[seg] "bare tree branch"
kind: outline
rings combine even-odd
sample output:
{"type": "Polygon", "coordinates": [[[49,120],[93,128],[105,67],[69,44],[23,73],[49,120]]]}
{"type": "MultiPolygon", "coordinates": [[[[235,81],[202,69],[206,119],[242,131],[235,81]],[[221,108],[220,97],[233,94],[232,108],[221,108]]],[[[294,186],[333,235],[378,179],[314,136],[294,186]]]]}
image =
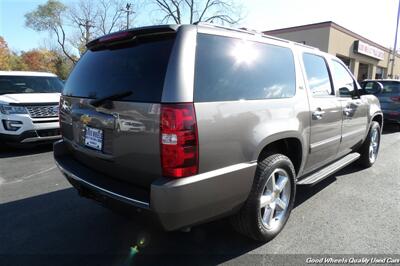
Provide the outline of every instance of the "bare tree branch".
{"type": "Polygon", "coordinates": [[[171,1],[173,6],[175,7],[175,11],[178,23],[180,24],[182,20],[181,19],[181,14],[180,1],[174,0],[169,0],[171,1]]]}
{"type": "Polygon", "coordinates": [[[125,12],[124,7],[126,0],[80,0],[77,4],[71,7],[69,11],[70,23],[71,21],[73,27],[79,29],[81,37],[75,40],[75,47],[82,53],[84,52],[86,44],[91,40],[101,35],[105,35],[118,30],[125,29],[127,21],[124,16],[125,12]]]}
{"type": "Polygon", "coordinates": [[[215,21],[215,20],[219,20],[223,22],[226,22],[230,24],[234,24],[239,22],[239,20],[236,20],[230,17],[231,16],[223,15],[215,15],[210,17],[209,17],[204,21],[207,22],[211,22],[211,23],[215,21]]]}
{"type": "Polygon", "coordinates": [[[90,41],[93,38],[92,33],[92,28],[94,29],[96,26],[96,21],[99,15],[99,11],[96,7],[94,0],[81,0],[69,8],[69,16],[74,28],[78,28],[81,33],[81,42],[79,43],[77,48],[82,52],[84,45],[90,41]]]}
{"type": "Polygon", "coordinates": [[[168,18],[172,18],[176,24],[180,24],[180,18],[177,13],[177,10],[173,10],[173,7],[170,5],[174,5],[174,0],[156,0],[157,5],[159,6],[164,13],[166,13],[166,17],[165,18],[164,16],[164,20],[167,16],[168,18]]]}
{"type": "Polygon", "coordinates": [[[238,23],[241,19],[240,12],[241,14],[241,8],[235,4],[235,0],[153,0],[163,14],[161,22],[166,23],[172,20],[175,24],[188,23],[193,24],[201,21],[208,22],[215,22],[233,24],[238,23]]]}
{"type": "Polygon", "coordinates": [[[101,34],[108,34],[116,30],[122,29],[126,25],[122,25],[124,20],[124,15],[123,6],[126,1],[120,0],[100,0],[99,17],[97,24],[101,34]],[[122,24],[119,26],[118,28],[118,24],[122,24]]]}
{"type": "Polygon", "coordinates": [[[61,37],[58,29],[58,28],[53,27],[53,32],[55,33],[57,38],[57,42],[60,46],[63,53],[67,58],[73,62],[73,64],[76,64],[77,60],[72,56],[70,54],[66,49],[66,41],[65,43],[66,37],[65,32],[62,26],[60,27],[61,31],[61,37]]]}
{"type": "Polygon", "coordinates": [[[191,24],[193,23],[194,9],[194,0],[185,0],[185,2],[189,8],[190,17],[189,22],[191,24]]]}
{"type": "Polygon", "coordinates": [[[202,11],[200,16],[197,21],[198,22],[203,21],[203,18],[205,14],[208,10],[210,8],[214,5],[215,5],[215,1],[207,0],[206,4],[202,11]]]}

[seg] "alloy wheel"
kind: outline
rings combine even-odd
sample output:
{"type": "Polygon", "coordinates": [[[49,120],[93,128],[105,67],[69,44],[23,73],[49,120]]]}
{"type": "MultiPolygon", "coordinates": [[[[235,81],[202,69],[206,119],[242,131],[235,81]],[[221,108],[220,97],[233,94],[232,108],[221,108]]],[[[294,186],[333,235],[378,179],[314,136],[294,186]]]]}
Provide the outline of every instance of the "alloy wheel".
{"type": "Polygon", "coordinates": [[[273,230],[277,228],[282,222],[286,214],[287,210],[289,206],[291,191],[291,186],[289,176],[285,170],[279,168],[274,170],[268,178],[260,198],[260,212],[263,225],[269,230],[273,230]]]}
{"type": "Polygon", "coordinates": [[[378,129],[376,128],[374,128],[371,133],[371,139],[369,149],[369,158],[371,163],[374,163],[377,157],[378,150],[379,144],[379,136],[378,129]]]}

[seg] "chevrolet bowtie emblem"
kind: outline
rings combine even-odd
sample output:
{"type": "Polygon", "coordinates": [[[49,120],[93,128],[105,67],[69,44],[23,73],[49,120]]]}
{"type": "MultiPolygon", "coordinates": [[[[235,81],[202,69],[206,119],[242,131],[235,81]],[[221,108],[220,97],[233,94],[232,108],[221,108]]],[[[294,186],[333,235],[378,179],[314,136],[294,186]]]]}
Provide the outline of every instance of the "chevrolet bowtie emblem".
{"type": "Polygon", "coordinates": [[[86,125],[89,123],[90,123],[90,122],[92,118],[87,115],[82,115],[80,119],[81,122],[86,125]]]}

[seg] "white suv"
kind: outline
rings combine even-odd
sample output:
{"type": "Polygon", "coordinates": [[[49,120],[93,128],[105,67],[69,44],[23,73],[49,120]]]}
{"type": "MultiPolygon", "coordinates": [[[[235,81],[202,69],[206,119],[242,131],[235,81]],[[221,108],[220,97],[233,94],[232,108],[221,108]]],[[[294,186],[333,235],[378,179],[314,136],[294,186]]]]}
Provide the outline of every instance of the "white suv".
{"type": "Polygon", "coordinates": [[[60,138],[59,122],[58,113],[60,94],[63,87],[63,82],[55,75],[50,73],[15,71],[0,71],[0,143],[34,143],[46,141],[51,141],[60,138]]]}

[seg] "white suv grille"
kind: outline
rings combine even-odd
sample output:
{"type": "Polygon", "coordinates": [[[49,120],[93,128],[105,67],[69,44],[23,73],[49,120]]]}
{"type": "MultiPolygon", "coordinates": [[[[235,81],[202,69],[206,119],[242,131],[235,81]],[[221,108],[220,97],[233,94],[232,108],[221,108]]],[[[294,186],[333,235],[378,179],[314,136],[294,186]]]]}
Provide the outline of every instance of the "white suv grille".
{"type": "Polygon", "coordinates": [[[26,106],[27,110],[28,110],[29,114],[32,118],[38,118],[57,117],[58,115],[58,109],[59,109],[58,105],[52,105],[48,106],[26,106]]]}

